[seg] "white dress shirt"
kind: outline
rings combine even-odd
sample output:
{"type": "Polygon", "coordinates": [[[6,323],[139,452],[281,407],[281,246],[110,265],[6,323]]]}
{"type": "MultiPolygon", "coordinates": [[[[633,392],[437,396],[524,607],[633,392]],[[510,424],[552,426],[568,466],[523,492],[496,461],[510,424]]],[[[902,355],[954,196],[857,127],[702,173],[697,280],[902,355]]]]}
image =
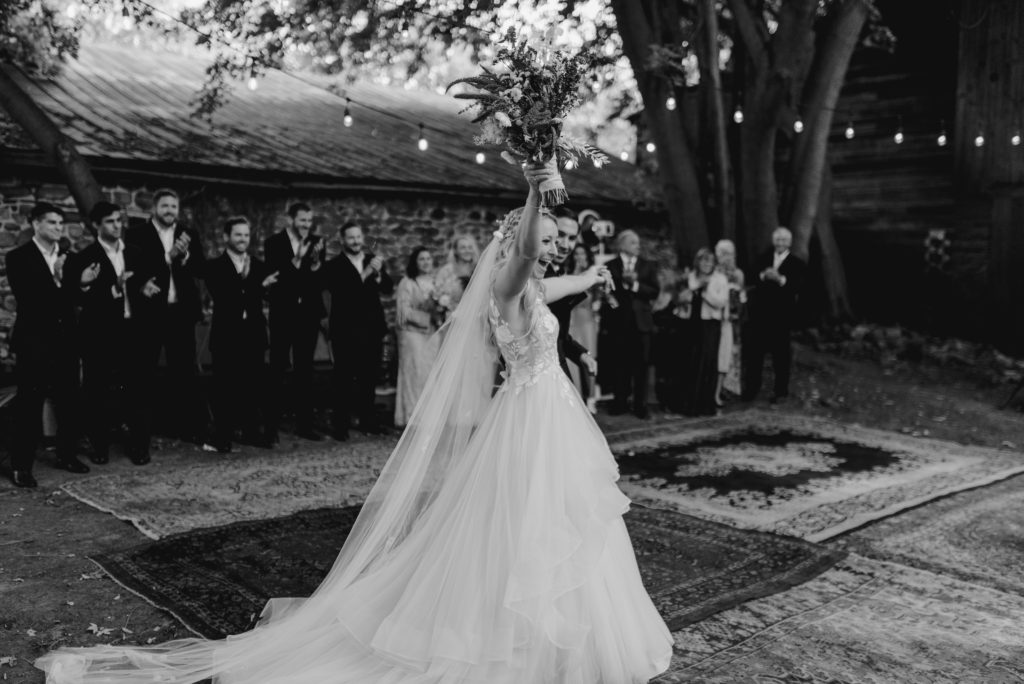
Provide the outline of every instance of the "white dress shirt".
{"type": "Polygon", "coordinates": [[[365,253],[361,251],[354,255],[346,251],[345,253],[350,262],[359,274],[362,275],[364,269],[365,253]]]}
{"type": "Polygon", "coordinates": [[[297,235],[293,230],[289,229],[288,228],[287,233],[292,249],[293,257],[298,256],[301,245],[303,240],[301,236],[297,235]]]}
{"type": "MultiPolygon", "coordinates": [[[[630,273],[634,273],[635,275],[638,257],[630,255],[624,253],[620,253],[620,258],[623,263],[623,274],[630,273]]],[[[637,292],[639,287],[639,281],[635,279],[630,288],[631,292],[637,292]]]]}
{"type": "MultiPolygon", "coordinates": [[[[778,271],[782,264],[789,255],[790,254],[789,249],[781,253],[775,252],[773,254],[773,270],[778,271]]],[[[784,287],[786,282],[786,277],[780,274],[779,285],[784,287]]]]}
{"type": "Polygon", "coordinates": [[[227,250],[227,253],[237,273],[243,276],[247,274],[249,263],[249,255],[244,253],[242,254],[237,254],[231,250],[227,250]]]}
{"type": "MultiPolygon", "coordinates": [[[[118,279],[121,278],[125,270],[125,264],[123,251],[124,247],[123,241],[119,239],[112,246],[100,238],[98,241],[107,257],[111,263],[118,279]]],[[[123,299],[124,318],[129,319],[131,315],[129,300],[125,295],[122,289],[116,285],[112,287],[114,297],[123,299]]]]}
{"type": "Polygon", "coordinates": [[[56,243],[49,249],[44,246],[34,235],[32,240],[39,250],[44,258],[51,274],[58,285],[60,284],[59,277],[56,271],[56,265],[59,255],[58,245],[56,243]]]}
{"type": "MultiPolygon", "coordinates": [[[[170,254],[174,244],[174,238],[175,226],[168,228],[162,227],[154,222],[153,224],[163,245],[165,256],[165,260],[170,268],[172,261],[170,254]]],[[[172,304],[177,302],[177,294],[172,271],[170,276],[167,297],[167,303],[172,304]]]]}

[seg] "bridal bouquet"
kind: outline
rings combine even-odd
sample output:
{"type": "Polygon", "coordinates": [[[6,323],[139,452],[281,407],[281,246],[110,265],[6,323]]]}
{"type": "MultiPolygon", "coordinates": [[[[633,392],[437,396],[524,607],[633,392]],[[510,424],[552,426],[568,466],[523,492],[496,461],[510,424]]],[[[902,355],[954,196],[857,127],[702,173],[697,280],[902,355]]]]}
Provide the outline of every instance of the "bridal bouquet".
{"type": "MultiPolygon", "coordinates": [[[[504,146],[502,157],[513,164],[545,163],[551,160],[576,163],[580,157],[589,157],[597,167],[608,161],[608,157],[592,146],[563,134],[562,130],[564,117],[582,101],[582,85],[596,58],[586,51],[573,55],[558,52],[551,47],[556,29],[548,32],[541,46],[535,48],[510,29],[503,40],[492,66],[481,65],[483,74],[454,81],[447,88],[462,83],[475,87],[479,92],[455,94],[456,98],[474,100],[466,109],[478,109],[473,122],[481,124],[482,132],[473,139],[479,145],[493,144],[504,146]]],[[[569,198],[559,176],[541,185],[545,205],[552,206],[564,203],[569,198]]]]}

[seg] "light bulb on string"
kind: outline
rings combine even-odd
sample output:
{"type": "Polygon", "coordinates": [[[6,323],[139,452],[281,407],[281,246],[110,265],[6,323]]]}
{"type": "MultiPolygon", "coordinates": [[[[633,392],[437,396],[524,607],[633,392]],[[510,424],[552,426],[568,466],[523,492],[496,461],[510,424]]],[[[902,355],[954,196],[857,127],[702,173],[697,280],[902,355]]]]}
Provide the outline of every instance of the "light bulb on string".
{"type": "Polygon", "coordinates": [[[898,145],[900,145],[904,142],[905,138],[903,131],[902,122],[902,117],[900,117],[898,124],[897,129],[893,137],[894,142],[898,145]]]}
{"type": "Polygon", "coordinates": [[[648,142],[645,147],[646,151],[650,153],[651,153],[655,152],[656,148],[656,146],[654,142],[648,142]]]}
{"type": "Polygon", "coordinates": [[[984,146],[985,142],[985,138],[983,132],[979,130],[977,135],[974,140],[974,145],[979,148],[984,146]]]}
{"type": "Polygon", "coordinates": [[[343,119],[343,123],[345,127],[351,127],[353,123],[353,118],[350,111],[350,99],[346,97],[346,105],[344,111],[343,119]]]}
{"type": "Polygon", "coordinates": [[[740,107],[738,104],[733,114],[733,121],[737,124],[741,124],[744,120],[744,116],[741,105],[740,107]]]}
{"type": "Polygon", "coordinates": [[[798,114],[795,120],[794,119],[793,128],[794,132],[798,134],[803,132],[804,128],[804,124],[801,118],[798,114]]]}
{"type": "Polygon", "coordinates": [[[624,150],[620,152],[620,159],[625,162],[628,161],[629,157],[629,152],[626,150],[624,150]]]}
{"type": "Polygon", "coordinates": [[[946,146],[948,142],[948,138],[943,119],[940,123],[940,133],[936,141],[938,146],[942,147],[946,146]]]}
{"type": "Polygon", "coordinates": [[[1021,145],[1022,139],[1021,133],[1018,129],[1011,137],[1011,146],[1017,147],[1021,145]]]}
{"type": "Polygon", "coordinates": [[[247,86],[250,91],[255,91],[258,87],[258,81],[255,76],[251,76],[248,80],[247,86]]]}
{"type": "Polygon", "coordinates": [[[486,159],[484,153],[482,152],[477,152],[475,156],[475,160],[477,164],[484,164],[486,159]]]}
{"type": "Polygon", "coordinates": [[[424,127],[421,122],[419,125],[419,132],[418,147],[420,151],[426,151],[428,148],[428,142],[424,134],[424,127]]]}
{"type": "Polygon", "coordinates": [[[847,140],[852,140],[855,136],[855,131],[852,122],[848,122],[848,124],[844,132],[844,135],[847,140]]]}
{"type": "Polygon", "coordinates": [[[672,111],[676,109],[677,104],[676,100],[673,96],[669,96],[665,102],[665,106],[667,110],[672,111]]]}

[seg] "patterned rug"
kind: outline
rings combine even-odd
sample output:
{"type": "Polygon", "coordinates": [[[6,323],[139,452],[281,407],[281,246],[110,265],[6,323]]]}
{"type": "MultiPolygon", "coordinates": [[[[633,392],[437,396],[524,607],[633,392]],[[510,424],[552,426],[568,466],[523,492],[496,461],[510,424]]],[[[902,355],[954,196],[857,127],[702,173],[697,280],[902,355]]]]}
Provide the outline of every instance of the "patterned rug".
{"type": "Polygon", "coordinates": [[[653,681],[662,684],[724,682],[812,682],[824,684],[995,684],[1024,681],[1024,598],[924,571],[852,555],[833,568],[799,587],[727,610],[675,633],[675,656],[670,672],[653,681]]]}
{"type": "Polygon", "coordinates": [[[835,546],[849,549],[866,556],[893,561],[971,581],[979,584],[1024,596],[1024,477],[1015,477],[991,486],[954,495],[856,531],[832,541],[835,546]]]}
{"type": "Polygon", "coordinates": [[[394,440],[367,440],[341,445],[330,441],[299,451],[252,455],[212,456],[209,462],[184,468],[163,469],[143,468],[124,474],[101,476],[72,481],[61,487],[64,491],[82,502],[134,524],[143,534],[154,539],[199,528],[223,525],[239,521],[275,518],[299,511],[331,506],[337,507],[361,504],[394,446],[394,440]]]}
{"type": "Polygon", "coordinates": [[[636,501],[652,507],[665,507],[714,521],[819,541],[943,496],[999,481],[1024,471],[1024,460],[1016,453],[922,439],[828,421],[751,410],[715,418],[618,433],[610,438],[622,473],[621,488],[636,501]]]}
{"type": "MultiPolygon", "coordinates": [[[[358,512],[358,506],[307,511],[272,520],[244,522],[177,535],[114,554],[94,557],[94,561],[119,583],[159,607],[168,610],[192,630],[206,637],[217,638],[249,628],[269,597],[308,596],[328,572],[358,512]]],[[[625,516],[646,586],[664,618],[674,630],[742,602],[781,591],[805,581],[830,567],[846,553],[799,540],[734,528],[666,511],[635,508],[625,516]]]]}

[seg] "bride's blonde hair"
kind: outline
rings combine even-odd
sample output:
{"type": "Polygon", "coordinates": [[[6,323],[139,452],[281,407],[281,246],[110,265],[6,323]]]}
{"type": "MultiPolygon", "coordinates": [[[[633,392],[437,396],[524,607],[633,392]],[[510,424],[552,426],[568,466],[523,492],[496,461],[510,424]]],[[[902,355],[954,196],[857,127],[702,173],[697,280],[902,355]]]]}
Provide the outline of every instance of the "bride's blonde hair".
{"type": "MultiPolygon", "coordinates": [[[[498,230],[494,232],[497,237],[500,233],[500,249],[498,257],[499,263],[506,261],[510,255],[511,248],[514,243],[520,224],[522,216],[526,208],[525,205],[513,209],[508,212],[499,223],[498,230]]],[[[542,217],[547,217],[554,220],[556,216],[546,207],[540,206],[539,211],[542,217]]]]}

